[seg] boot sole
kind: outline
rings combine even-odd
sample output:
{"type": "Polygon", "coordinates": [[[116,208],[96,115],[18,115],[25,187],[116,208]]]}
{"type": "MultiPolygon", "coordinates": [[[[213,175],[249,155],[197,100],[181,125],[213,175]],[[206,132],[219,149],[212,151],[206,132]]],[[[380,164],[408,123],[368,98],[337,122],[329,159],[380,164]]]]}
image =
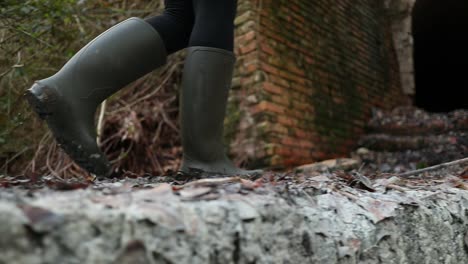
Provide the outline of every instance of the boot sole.
{"type": "Polygon", "coordinates": [[[58,122],[54,120],[54,111],[58,103],[58,96],[52,88],[36,83],[26,91],[24,95],[27,101],[39,118],[45,121],[57,142],[60,147],[81,167],[85,169],[89,172],[97,175],[98,176],[107,176],[108,172],[103,173],[96,171],[96,167],[94,163],[90,161],[87,154],[83,152],[78,144],[66,139],[60,131],[60,127],[54,123],[58,122]]]}

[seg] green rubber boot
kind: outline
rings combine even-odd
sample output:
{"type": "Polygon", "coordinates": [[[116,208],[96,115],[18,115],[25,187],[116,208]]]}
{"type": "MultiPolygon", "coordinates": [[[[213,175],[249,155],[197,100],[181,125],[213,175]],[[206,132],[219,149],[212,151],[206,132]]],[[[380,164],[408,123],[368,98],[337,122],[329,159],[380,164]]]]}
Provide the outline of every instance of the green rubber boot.
{"type": "Polygon", "coordinates": [[[41,118],[45,120],[57,141],[67,154],[79,165],[91,173],[99,177],[109,176],[111,172],[111,167],[106,157],[99,148],[96,141],[95,120],[94,120],[96,109],[101,102],[131,82],[143,76],[166,62],[166,51],[162,39],[152,26],[138,18],[130,18],[112,27],[87,44],[63,66],[61,70],[51,77],[38,81],[26,92],[26,99],[41,118]]]}
{"type": "Polygon", "coordinates": [[[196,175],[202,177],[219,177],[237,175],[245,175],[260,174],[262,170],[248,171],[237,168],[225,154],[223,139],[223,124],[226,111],[226,106],[231,83],[235,58],[233,53],[222,49],[203,47],[189,47],[187,52],[181,88],[181,108],[182,142],[184,155],[180,172],[186,175],[196,175]]]}

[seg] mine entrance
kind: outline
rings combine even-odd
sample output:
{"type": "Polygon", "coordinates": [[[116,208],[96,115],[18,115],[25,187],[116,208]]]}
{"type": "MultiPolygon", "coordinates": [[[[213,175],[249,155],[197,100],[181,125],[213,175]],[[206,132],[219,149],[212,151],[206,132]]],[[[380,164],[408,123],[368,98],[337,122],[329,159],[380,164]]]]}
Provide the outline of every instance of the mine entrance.
{"type": "Polygon", "coordinates": [[[415,75],[416,88],[415,105],[431,112],[446,112],[461,108],[468,109],[468,0],[417,0],[413,10],[413,24],[415,75]]]}

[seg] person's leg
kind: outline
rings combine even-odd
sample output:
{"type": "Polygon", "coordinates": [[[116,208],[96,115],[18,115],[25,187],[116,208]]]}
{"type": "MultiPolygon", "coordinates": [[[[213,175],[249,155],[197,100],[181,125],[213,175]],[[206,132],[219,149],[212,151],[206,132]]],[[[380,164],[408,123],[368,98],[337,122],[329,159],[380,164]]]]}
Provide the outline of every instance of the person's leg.
{"type": "Polygon", "coordinates": [[[261,171],[246,171],[238,168],[226,157],[223,141],[223,125],[226,109],[226,105],[231,82],[235,59],[233,51],[234,28],[233,24],[236,8],[236,0],[194,0],[195,22],[187,52],[181,88],[181,110],[183,157],[181,169],[182,174],[198,174],[202,177],[253,174],[261,171]]]}
{"type": "Polygon", "coordinates": [[[145,19],[160,35],[164,42],[168,54],[170,54],[187,47],[188,45],[194,22],[194,13],[192,4],[192,0],[165,0],[165,8],[162,15],[152,17],[145,19]]]}
{"type": "Polygon", "coordinates": [[[202,46],[222,49],[233,52],[234,34],[234,20],[236,15],[237,5],[237,0],[193,0],[193,6],[195,17],[195,22],[190,39],[189,46],[202,46]]]}

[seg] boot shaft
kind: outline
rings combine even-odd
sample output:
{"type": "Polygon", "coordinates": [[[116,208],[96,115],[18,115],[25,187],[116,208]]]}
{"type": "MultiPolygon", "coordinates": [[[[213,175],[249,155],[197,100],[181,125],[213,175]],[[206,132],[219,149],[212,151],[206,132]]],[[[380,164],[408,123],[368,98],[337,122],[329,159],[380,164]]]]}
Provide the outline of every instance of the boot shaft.
{"type": "Polygon", "coordinates": [[[153,27],[140,18],[130,18],[105,31],[91,41],[77,53],[54,75],[38,82],[56,89],[68,102],[84,101],[92,107],[96,107],[105,99],[128,84],[162,65],[166,63],[166,52],[162,39],[153,27]]]}
{"type": "Polygon", "coordinates": [[[181,88],[181,109],[182,131],[182,138],[184,150],[184,155],[207,161],[212,161],[224,156],[223,131],[223,127],[226,110],[226,105],[230,88],[235,58],[233,53],[225,50],[205,47],[188,47],[181,88]]]}

